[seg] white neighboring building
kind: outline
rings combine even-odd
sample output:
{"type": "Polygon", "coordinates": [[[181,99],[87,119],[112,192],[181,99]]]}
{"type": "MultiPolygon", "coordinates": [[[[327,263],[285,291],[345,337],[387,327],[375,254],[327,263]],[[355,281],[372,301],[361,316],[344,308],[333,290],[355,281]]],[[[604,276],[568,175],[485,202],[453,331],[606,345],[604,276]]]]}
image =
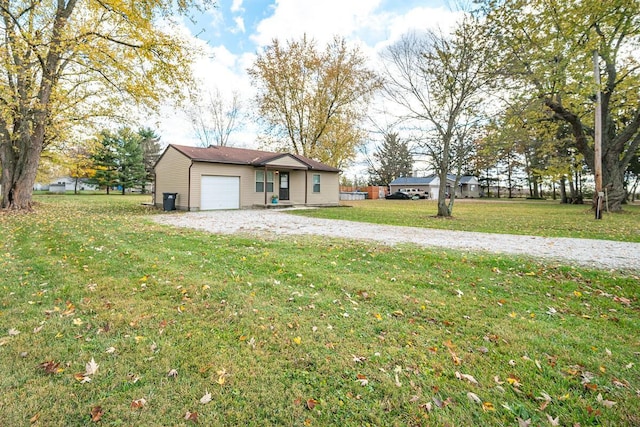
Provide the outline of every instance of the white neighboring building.
{"type": "MultiPolygon", "coordinates": [[[[36,183],[34,186],[34,190],[39,191],[46,191],[50,190],[50,186],[54,185],[60,189],[63,184],[65,187],[65,191],[74,191],[76,188],[76,178],[68,177],[54,178],[49,184],[36,183]]],[[[90,184],[86,178],[78,178],[77,181],[77,191],[83,191],[87,190],[94,191],[99,189],[96,185],[90,184]]]]}

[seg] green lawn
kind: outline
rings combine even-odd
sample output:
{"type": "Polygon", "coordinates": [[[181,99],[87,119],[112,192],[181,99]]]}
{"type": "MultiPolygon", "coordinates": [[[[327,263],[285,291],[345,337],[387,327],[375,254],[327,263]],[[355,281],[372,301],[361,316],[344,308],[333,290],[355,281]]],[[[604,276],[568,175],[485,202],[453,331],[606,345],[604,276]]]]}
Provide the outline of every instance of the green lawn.
{"type": "MultiPolygon", "coordinates": [[[[27,216],[0,212],[0,372],[0,426],[76,426],[93,425],[122,426],[202,425],[206,426],[269,425],[321,426],[406,425],[453,426],[478,425],[592,425],[640,425],[640,278],[630,274],[586,270],[497,255],[465,256],[458,253],[405,246],[389,248],[362,242],[305,237],[277,240],[243,236],[223,236],[157,225],[147,215],[174,215],[143,206],[146,196],[38,196],[36,210],[27,216]]],[[[397,216],[398,208],[381,200],[377,215],[397,216]]],[[[358,209],[331,209],[345,216],[358,209]]],[[[412,202],[401,205],[408,210],[421,205],[412,202]]]]}
{"type": "Polygon", "coordinates": [[[337,209],[331,208],[293,212],[300,215],[386,224],[443,229],[556,237],[570,237],[604,239],[635,242],[640,242],[640,205],[626,205],[621,213],[603,213],[603,220],[595,220],[590,205],[562,205],[555,201],[475,199],[463,199],[454,201],[453,217],[448,219],[436,218],[437,202],[430,200],[371,200],[343,202],[343,206],[351,207],[351,209],[337,209]]]}

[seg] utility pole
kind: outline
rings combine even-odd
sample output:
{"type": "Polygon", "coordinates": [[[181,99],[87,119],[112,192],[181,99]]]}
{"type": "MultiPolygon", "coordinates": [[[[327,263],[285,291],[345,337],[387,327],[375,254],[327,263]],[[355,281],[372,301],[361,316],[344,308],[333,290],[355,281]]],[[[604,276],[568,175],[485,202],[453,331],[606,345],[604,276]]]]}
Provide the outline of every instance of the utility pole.
{"type": "Polygon", "coordinates": [[[601,152],[602,132],[601,94],[600,88],[601,82],[600,78],[599,59],[598,51],[596,50],[593,57],[594,63],[594,74],[596,86],[595,130],[594,141],[594,157],[595,193],[594,197],[596,198],[595,215],[595,219],[602,219],[602,208],[604,195],[602,183],[602,156],[601,152]]]}

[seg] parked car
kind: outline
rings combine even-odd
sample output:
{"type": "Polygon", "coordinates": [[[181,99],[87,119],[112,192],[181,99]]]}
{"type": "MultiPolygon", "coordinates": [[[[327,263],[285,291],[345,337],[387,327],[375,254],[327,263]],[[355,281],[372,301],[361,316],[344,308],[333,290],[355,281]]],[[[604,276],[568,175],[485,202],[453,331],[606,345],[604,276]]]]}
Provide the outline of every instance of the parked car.
{"type": "Polygon", "coordinates": [[[389,199],[406,200],[412,199],[412,196],[406,193],[399,191],[398,191],[385,196],[385,199],[389,199]]]}

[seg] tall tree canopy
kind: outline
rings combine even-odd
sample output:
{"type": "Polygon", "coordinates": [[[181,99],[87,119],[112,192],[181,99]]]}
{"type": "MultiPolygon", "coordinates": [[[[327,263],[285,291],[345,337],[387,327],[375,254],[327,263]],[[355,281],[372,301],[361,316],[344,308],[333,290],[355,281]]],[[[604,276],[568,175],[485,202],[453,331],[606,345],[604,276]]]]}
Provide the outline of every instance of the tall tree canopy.
{"type": "Polygon", "coordinates": [[[413,168],[414,160],[407,141],[401,140],[396,132],[385,132],[384,139],[382,143],[373,154],[374,159],[369,160],[368,171],[372,185],[387,185],[398,177],[403,177],[410,176],[413,168]]]}
{"type": "Polygon", "coordinates": [[[350,48],[344,39],[336,38],[321,51],[316,47],[316,43],[305,36],[300,41],[288,41],[284,45],[276,39],[258,58],[248,72],[258,90],[257,105],[261,117],[269,127],[270,134],[281,147],[336,167],[342,167],[354,156],[357,145],[361,143],[363,135],[359,128],[359,123],[366,113],[367,103],[380,83],[375,73],[366,66],[366,57],[356,48],[350,48]]]}
{"type": "Polygon", "coordinates": [[[229,138],[232,133],[240,129],[243,125],[242,105],[239,92],[233,91],[230,98],[226,99],[217,87],[214,92],[208,92],[206,95],[199,92],[192,94],[192,102],[187,112],[193,128],[199,140],[202,147],[208,147],[211,145],[228,146],[229,142],[229,138]]]}
{"type": "Polygon", "coordinates": [[[3,208],[30,209],[31,193],[42,151],[48,144],[64,138],[76,123],[85,123],[94,117],[122,117],[127,115],[127,106],[156,106],[160,100],[173,95],[178,96],[183,86],[191,81],[189,45],[179,37],[180,31],[170,31],[172,13],[185,13],[194,5],[209,4],[209,0],[138,0],[134,2],[118,0],[0,0],[0,60],[2,71],[0,75],[0,164],[2,168],[1,187],[3,208]]]}
{"type": "Polygon", "coordinates": [[[458,178],[473,147],[474,134],[480,122],[482,99],[482,90],[488,84],[488,76],[485,70],[488,60],[486,45],[479,35],[478,27],[473,19],[467,17],[451,35],[429,30],[423,34],[407,34],[383,53],[386,66],[386,95],[404,109],[404,117],[409,123],[413,123],[424,132],[423,145],[431,159],[442,184],[438,196],[438,216],[452,216],[454,194],[447,205],[445,184],[449,174],[457,172],[458,178]]]}
{"type": "Polygon", "coordinates": [[[590,169],[594,172],[594,140],[595,94],[598,89],[602,94],[602,170],[603,185],[609,189],[608,197],[611,210],[619,210],[625,197],[624,174],[640,143],[640,65],[636,53],[640,48],[640,3],[636,0],[587,0],[577,1],[555,0],[486,0],[488,36],[500,43],[496,56],[500,58],[508,84],[504,87],[515,87],[522,92],[529,93],[545,106],[550,117],[567,123],[571,129],[574,147],[581,153],[590,169]],[[595,87],[593,52],[596,52],[601,76],[601,87],[595,87]]]}

